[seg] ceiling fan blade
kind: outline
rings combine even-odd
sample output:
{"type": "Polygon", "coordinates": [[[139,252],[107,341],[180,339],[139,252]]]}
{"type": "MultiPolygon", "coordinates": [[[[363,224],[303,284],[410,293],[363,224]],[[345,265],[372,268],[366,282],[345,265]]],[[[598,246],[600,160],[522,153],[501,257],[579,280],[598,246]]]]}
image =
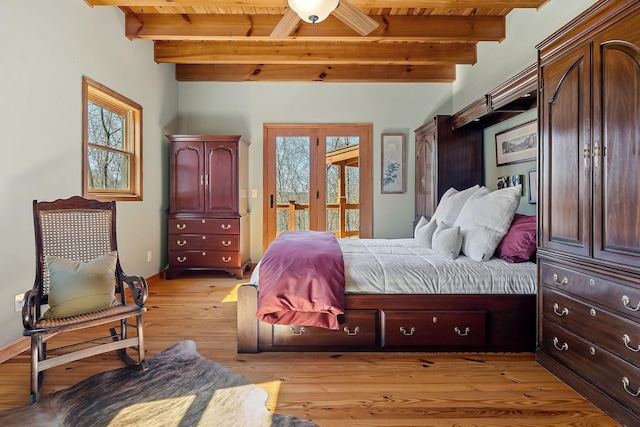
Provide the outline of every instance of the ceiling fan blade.
{"type": "Polygon", "coordinates": [[[378,27],[379,23],[363,12],[347,0],[340,0],[338,7],[331,14],[350,27],[361,35],[366,36],[378,27]]]}
{"type": "Polygon", "coordinates": [[[295,11],[290,8],[288,8],[286,12],[282,18],[271,33],[269,37],[272,38],[285,38],[289,36],[299,24],[300,18],[295,11]]]}

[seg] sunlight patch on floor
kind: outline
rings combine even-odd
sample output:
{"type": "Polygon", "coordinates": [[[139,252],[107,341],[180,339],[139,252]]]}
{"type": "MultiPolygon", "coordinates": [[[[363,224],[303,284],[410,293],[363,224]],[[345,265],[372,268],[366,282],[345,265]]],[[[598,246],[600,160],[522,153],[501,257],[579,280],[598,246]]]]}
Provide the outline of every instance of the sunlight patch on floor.
{"type": "Polygon", "coordinates": [[[237,295],[239,287],[245,284],[246,283],[240,283],[236,285],[233,288],[222,301],[224,303],[233,302],[237,302],[237,295]]]}
{"type": "Polygon", "coordinates": [[[267,409],[272,413],[275,413],[277,406],[281,385],[282,381],[270,381],[272,382],[261,383],[255,384],[264,390],[268,393],[268,398],[266,404],[267,409]]]}

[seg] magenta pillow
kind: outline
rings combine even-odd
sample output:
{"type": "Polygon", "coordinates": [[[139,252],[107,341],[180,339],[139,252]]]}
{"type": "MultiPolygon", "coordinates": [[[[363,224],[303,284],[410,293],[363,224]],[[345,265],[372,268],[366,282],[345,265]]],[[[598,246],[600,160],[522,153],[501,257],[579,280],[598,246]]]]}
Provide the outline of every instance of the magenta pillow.
{"type": "Polygon", "coordinates": [[[519,214],[515,214],[513,221],[507,233],[499,244],[494,255],[509,262],[516,263],[530,260],[536,252],[537,241],[536,239],[537,225],[535,216],[528,216],[519,214]]]}

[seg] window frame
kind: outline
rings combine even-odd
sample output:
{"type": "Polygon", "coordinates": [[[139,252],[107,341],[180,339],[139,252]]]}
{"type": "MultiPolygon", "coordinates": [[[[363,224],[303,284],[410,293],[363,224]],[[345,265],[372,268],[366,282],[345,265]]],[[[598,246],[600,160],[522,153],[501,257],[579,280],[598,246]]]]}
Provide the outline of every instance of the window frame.
{"type": "Polygon", "coordinates": [[[82,169],[83,197],[105,201],[115,200],[120,201],[143,201],[142,172],[142,106],[123,96],[103,85],[83,76],[82,83],[82,118],[83,140],[83,160],[82,169]],[[106,189],[90,189],[88,177],[89,165],[88,156],[90,144],[88,134],[88,106],[89,102],[118,113],[124,117],[123,132],[123,151],[118,151],[129,155],[129,188],[124,190],[106,189]]]}

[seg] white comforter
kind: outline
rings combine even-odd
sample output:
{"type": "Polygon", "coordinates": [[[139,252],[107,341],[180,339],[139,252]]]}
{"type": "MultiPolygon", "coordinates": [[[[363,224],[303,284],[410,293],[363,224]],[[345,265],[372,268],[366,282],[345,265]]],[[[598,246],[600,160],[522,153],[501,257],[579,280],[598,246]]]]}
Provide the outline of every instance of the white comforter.
{"type": "Polygon", "coordinates": [[[452,261],[412,239],[339,239],[345,264],[346,293],[382,294],[536,294],[536,264],[529,262],[512,264],[497,258],[482,262],[475,261],[462,255],[452,261]]]}

